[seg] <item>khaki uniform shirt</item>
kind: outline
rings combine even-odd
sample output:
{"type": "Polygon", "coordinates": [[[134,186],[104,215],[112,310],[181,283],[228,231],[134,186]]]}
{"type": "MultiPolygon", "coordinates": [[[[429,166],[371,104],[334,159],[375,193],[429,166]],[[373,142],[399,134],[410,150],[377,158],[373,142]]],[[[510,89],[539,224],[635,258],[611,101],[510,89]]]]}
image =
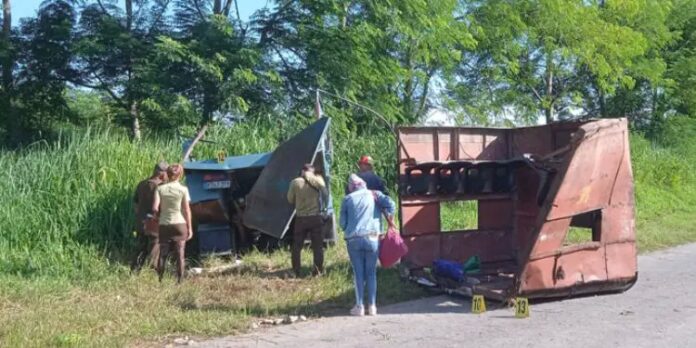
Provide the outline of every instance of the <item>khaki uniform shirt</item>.
{"type": "Polygon", "coordinates": [[[157,188],[156,193],[160,199],[160,209],[159,224],[164,225],[185,224],[186,222],[181,207],[182,201],[188,204],[190,202],[190,198],[188,190],[185,186],[178,182],[171,182],[160,186],[157,188]]]}
{"type": "Polygon", "coordinates": [[[309,173],[308,172],[304,177],[298,177],[291,182],[287,197],[289,203],[294,205],[296,210],[296,215],[302,217],[320,215],[321,211],[319,204],[319,199],[320,189],[325,196],[326,187],[323,177],[309,173]]]}

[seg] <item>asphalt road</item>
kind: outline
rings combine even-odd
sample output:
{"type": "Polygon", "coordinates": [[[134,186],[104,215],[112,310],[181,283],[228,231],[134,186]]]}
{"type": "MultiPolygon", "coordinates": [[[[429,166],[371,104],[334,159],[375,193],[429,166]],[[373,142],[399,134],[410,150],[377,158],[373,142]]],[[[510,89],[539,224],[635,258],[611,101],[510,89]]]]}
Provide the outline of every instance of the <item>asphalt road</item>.
{"type": "Polygon", "coordinates": [[[516,319],[511,309],[490,310],[482,315],[470,314],[470,302],[443,296],[408,302],[381,308],[378,317],[334,317],[317,319],[297,324],[260,329],[246,335],[221,338],[197,344],[206,347],[385,347],[531,347],[696,347],[696,243],[671,249],[639,256],[639,281],[633,288],[623,294],[596,296],[561,301],[531,304],[529,319],[516,319]]]}

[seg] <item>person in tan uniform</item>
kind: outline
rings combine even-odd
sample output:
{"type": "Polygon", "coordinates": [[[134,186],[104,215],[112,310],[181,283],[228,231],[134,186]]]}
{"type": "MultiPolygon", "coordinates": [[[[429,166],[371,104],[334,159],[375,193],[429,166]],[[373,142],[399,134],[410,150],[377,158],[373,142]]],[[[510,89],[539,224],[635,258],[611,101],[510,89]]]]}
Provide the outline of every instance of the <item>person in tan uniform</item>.
{"type": "Polygon", "coordinates": [[[177,263],[177,282],[182,283],[185,267],[185,243],[193,237],[193,233],[190,204],[190,196],[187,188],[179,182],[183,175],[183,167],[179,164],[173,164],[168,169],[167,173],[169,178],[169,182],[158,187],[155,194],[152,211],[159,216],[159,232],[160,256],[157,269],[160,281],[162,280],[166,263],[167,257],[170,251],[174,250],[177,263]]]}
{"type": "Polygon", "coordinates": [[[316,174],[314,168],[311,164],[305,164],[299,177],[295,179],[291,182],[287,195],[288,202],[295,207],[296,213],[293,235],[292,258],[292,267],[296,276],[300,278],[301,262],[301,251],[304,245],[304,242],[309,234],[311,242],[311,247],[313,251],[314,267],[312,275],[320,275],[323,271],[323,231],[324,219],[322,215],[322,197],[328,197],[325,183],[322,177],[316,174]]]}
{"type": "Polygon", "coordinates": [[[160,185],[167,181],[167,170],[169,166],[166,162],[162,161],[155,166],[153,173],[151,177],[142,181],[137,185],[134,197],[136,221],[135,227],[136,231],[137,243],[136,253],[131,264],[131,270],[135,272],[140,271],[146,260],[149,257],[151,269],[156,269],[157,264],[159,257],[159,252],[158,229],[147,228],[145,221],[150,213],[156,189],[160,185]]]}

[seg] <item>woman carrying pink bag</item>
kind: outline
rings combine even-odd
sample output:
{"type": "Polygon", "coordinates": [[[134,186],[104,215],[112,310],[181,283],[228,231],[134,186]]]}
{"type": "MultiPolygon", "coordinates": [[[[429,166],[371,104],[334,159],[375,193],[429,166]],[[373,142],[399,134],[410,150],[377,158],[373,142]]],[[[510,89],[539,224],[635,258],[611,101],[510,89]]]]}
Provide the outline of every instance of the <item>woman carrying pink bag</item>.
{"type": "Polygon", "coordinates": [[[342,201],[339,223],[343,230],[354,275],[356,303],[350,313],[356,316],[365,316],[365,307],[363,299],[365,287],[367,287],[367,315],[377,315],[376,302],[377,283],[376,278],[376,270],[379,253],[379,243],[380,237],[383,233],[381,227],[381,215],[385,214],[390,229],[395,229],[393,218],[395,210],[395,204],[393,200],[380,192],[367,190],[365,181],[354,174],[350,174],[348,186],[350,192],[342,201]]]}

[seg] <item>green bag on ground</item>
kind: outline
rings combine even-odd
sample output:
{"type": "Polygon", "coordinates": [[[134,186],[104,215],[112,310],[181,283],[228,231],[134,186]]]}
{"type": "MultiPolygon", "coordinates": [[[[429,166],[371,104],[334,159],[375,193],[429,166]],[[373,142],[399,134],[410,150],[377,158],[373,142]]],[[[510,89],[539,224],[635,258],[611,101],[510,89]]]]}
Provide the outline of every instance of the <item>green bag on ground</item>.
{"type": "Polygon", "coordinates": [[[465,261],[462,267],[465,274],[478,273],[481,271],[480,268],[480,260],[479,256],[475,255],[476,256],[472,256],[465,261]]]}

